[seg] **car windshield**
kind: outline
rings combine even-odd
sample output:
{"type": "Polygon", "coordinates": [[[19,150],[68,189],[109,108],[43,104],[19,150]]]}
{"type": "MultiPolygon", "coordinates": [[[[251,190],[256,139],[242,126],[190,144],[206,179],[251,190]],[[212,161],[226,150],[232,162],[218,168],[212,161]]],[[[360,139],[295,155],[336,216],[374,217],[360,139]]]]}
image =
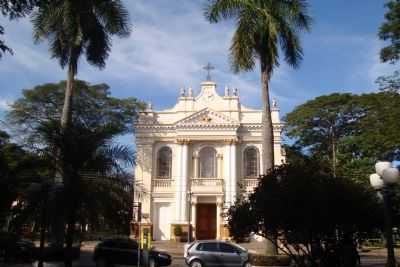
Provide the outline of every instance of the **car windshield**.
{"type": "Polygon", "coordinates": [[[234,243],[229,243],[232,245],[239,249],[239,250],[243,252],[247,252],[247,249],[239,245],[234,243]]]}

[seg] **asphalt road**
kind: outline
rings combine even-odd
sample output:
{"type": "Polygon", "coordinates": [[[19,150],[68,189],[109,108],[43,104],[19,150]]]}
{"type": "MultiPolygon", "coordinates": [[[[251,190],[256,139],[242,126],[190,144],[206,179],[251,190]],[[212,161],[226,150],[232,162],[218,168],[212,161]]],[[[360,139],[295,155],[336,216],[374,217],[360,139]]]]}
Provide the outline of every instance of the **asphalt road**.
{"type": "MultiPolygon", "coordinates": [[[[366,253],[361,253],[361,265],[367,267],[381,267],[385,266],[386,258],[386,252],[383,248],[382,250],[378,250],[366,253]]],[[[95,264],[92,259],[93,247],[83,247],[81,252],[81,256],[79,261],[74,262],[73,267],[95,267],[95,264]]],[[[171,267],[185,267],[186,265],[182,256],[175,256],[172,263],[171,267]]],[[[0,261],[0,267],[37,267],[37,263],[29,264],[6,264],[0,261]]],[[[53,264],[55,263],[46,263],[44,267],[63,267],[64,265],[63,263],[53,264]]],[[[400,263],[400,257],[398,260],[400,263]]]]}

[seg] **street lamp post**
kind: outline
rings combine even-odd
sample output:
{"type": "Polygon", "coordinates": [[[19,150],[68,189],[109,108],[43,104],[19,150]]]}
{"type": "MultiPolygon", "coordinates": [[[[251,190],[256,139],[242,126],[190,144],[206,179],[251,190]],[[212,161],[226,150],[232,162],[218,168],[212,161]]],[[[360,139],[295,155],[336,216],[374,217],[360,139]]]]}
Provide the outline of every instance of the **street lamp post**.
{"type": "Polygon", "coordinates": [[[192,192],[190,191],[187,192],[188,204],[188,229],[187,242],[190,243],[191,241],[191,235],[192,237],[191,228],[191,208],[192,196],[192,192]]]}
{"type": "Polygon", "coordinates": [[[376,190],[382,192],[384,205],[385,227],[385,231],[387,251],[387,267],[396,267],[396,261],[394,251],[393,239],[392,224],[391,203],[391,199],[390,192],[392,187],[398,182],[399,178],[399,170],[393,167],[391,162],[382,161],[376,163],[375,166],[376,173],[370,175],[370,182],[372,187],[376,190]]]}

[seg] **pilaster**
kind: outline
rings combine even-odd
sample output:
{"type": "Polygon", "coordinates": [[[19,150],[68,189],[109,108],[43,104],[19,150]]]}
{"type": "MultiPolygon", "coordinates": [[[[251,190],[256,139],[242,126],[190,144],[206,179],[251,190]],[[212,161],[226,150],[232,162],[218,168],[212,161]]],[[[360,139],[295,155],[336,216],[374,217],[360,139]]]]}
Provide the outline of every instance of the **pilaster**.
{"type": "Polygon", "coordinates": [[[137,202],[139,195],[141,195],[142,211],[142,215],[141,222],[150,222],[150,194],[142,194],[146,192],[151,192],[151,187],[153,167],[153,161],[152,163],[153,155],[153,140],[148,141],[138,141],[136,149],[137,151],[137,155],[135,171],[135,183],[142,185],[144,192],[135,192],[134,201],[137,202]]]}
{"type": "Polygon", "coordinates": [[[231,195],[230,197],[231,205],[233,205],[236,199],[237,183],[237,148],[237,140],[232,140],[231,144],[230,145],[230,151],[231,161],[230,168],[231,166],[230,177],[230,191],[231,195]]]}
{"type": "Polygon", "coordinates": [[[197,179],[199,174],[199,157],[198,153],[193,153],[193,167],[194,165],[193,172],[193,178],[197,179]]]}
{"type": "Polygon", "coordinates": [[[217,178],[219,179],[223,179],[223,155],[221,154],[217,154],[217,178]]]}
{"type": "Polygon", "coordinates": [[[178,147],[178,172],[176,184],[176,196],[175,194],[176,208],[175,217],[176,221],[181,223],[186,221],[187,213],[187,204],[188,200],[186,198],[187,194],[188,182],[188,146],[190,141],[187,139],[177,139],[178,147]]]}

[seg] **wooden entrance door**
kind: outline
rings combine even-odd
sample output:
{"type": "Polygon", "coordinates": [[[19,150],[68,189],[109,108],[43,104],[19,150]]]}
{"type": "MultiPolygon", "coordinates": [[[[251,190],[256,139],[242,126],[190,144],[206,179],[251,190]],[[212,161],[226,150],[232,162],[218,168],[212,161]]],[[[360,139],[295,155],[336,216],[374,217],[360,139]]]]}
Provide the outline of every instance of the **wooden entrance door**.
{"type": "Polygon", "coordinates": [[[197,204],[196,207],[196,239],[200,240],[209,239],[215,239],[216,237],[216,204],[197,204]]]}

